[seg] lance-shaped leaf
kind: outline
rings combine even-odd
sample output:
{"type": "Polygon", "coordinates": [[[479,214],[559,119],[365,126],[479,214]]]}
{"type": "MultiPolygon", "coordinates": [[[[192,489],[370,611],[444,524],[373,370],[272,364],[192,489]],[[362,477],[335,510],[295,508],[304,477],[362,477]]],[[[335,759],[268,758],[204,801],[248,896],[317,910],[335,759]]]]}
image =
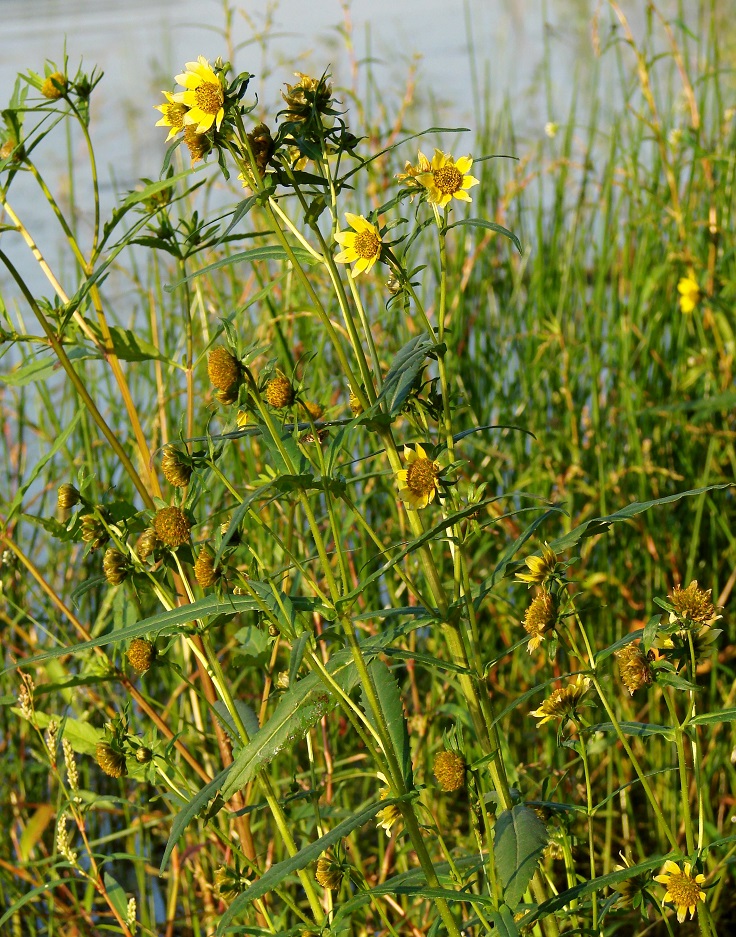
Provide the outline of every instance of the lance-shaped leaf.
{"type": "Polygon", "coordinates": [[[536,869],[537,864],[548,841],[546,827],[533,810],[524,804],[517,804],[509,810],[503,811],[496,822],[494,841],[494,856],[499,877],[504,887],[504,899],[511,908],[515,908],[523,896],[536,869]]]}
{"type": "Polygon", "coordinates": [[[403,346],[396,356],[385,378],[383,386],[378,398],[379,402],[383,401],[387,402],[389,415],[393,417],[398,414],[411,390],[417,376],[423,368],[428,355],[438,351],[444,347],[433,342],[423,334],[413,338],[403,346]]]}
{"type": "Polygon", "coordinates": [[[211,799],[215,796],[219,788],[233,765],[229,765],[225,770],[218,775],[201,789],[177,815],[174,819],[160,867],[160,875],[164,872],[173,849],[191,821],[202,812],[211,799]]]}
{"type": "MultiPolygon", "coordinates": [[[[413,788],[413,777],[409,739],[400,691],[397,680],[383,661],[375,660],[368,667],[394,750],[400,765],[404,781],[409,789],[413,788]]],[[[376,730],[379,729],[375,716],[369,704],[364,687],[362,693],[364,709],[369,720],[376,730]]]]}
{"type": "MultiPolygon", "coordinates": [[[[230,773],[222,791],[222,796],[226,800],[251,780],[262,767],[267,764],[285,747],[302,739],[308,730],[337,705],[339,696],[314,673],[310,673],[287,691],[282,697],[272,715],[258,733],[240,752],[233,763],[230,773]]],[[[350,651],[339,651],[328,664],[327,669],[335,681],[345,693],[349,693],[357,683],[357,674],[350,651]]]]}

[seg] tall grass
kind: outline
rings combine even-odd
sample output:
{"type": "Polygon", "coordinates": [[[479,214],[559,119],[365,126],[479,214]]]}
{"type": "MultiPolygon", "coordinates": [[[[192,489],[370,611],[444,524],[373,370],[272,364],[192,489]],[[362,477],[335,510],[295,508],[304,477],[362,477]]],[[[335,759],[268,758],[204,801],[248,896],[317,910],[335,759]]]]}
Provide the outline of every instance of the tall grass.
{"type": "Polygon", "coordinates": [[[410,78],[402,109],[367,123],[364,97],[307,83],[303,121],[274,101],[248,113],[246,77],[229,75],[223,129],[208,134],[214,151],[191,175],[185,148],[168,150],[161,180],[123,194],[112,218],[66,217],[33,154],[39,140],[95,139],[86,106],[96,79],[58,65],[24,76],[6,112],[2,156],[4,298],[2,579],[4,658],[0,727],[3,848],[0,854],[0,930],[13,934],[387,933],[672,934],[677,927],[715,936],[733,927],[732,866],[735,777],[730,726],[736,715],[730,599],[736,567],[730,519],[733,470],[734,143],[733,74],[722,58],[724,24],[716,4],[703,3],[669,23],[650,5],[645,35],[635,35],[613,2],[593,28],[600,55],[615,60],[623,103],[613,109],[604,89],[574,93],[568,117],[531,144],[517,137],[513,105],[479,117],[474,140],[433,131],[415,140],[410,78]],[[473,150],[472,202],[434,211],[424,186],[395,176],[436,144],[458,156],[473,150]],[[355,279],[334,259],[346,212],[371,218],[384,240],[378,263],[355,279]],[[22,177],[45,195],[63,247],[26,228],[14,188],[22,177]],[[430,503],[414,508],[399,495],[401,473],[417,457],[442,472],[430,503]],[[682,312],[678,282],[699,286],[694,309],[682,312]],[[272,129],[274,153],[253,130],[257,112],[272,129]],[[692,899],[695,921],[680,925],[683,887],[692,899]]]}

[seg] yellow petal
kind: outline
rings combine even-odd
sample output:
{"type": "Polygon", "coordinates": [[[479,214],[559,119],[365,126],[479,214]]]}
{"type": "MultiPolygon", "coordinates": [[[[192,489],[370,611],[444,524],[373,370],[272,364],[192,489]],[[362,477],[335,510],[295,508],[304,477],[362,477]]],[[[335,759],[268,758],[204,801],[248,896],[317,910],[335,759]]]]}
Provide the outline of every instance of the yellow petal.
{"type": "Polygon", "coordinates": [[[344,232],[337,232],[334,236],[334,238],[339,244],[354,247],[355,242],[357,235],[355,232],[346,231],[344,232]]]}
{"type": "Polygon", "coordinates": [[[469,156],[460,157],[455,163],[456,167],[461,173],[466,174],[472,165],[473,159],[469,156]]]}

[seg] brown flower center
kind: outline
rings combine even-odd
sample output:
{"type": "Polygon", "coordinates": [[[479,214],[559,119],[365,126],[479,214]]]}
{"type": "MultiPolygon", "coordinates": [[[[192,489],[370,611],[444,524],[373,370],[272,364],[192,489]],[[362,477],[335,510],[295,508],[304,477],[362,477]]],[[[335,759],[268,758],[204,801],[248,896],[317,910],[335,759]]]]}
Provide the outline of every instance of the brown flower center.
{"type": "Polygon", "coordinates": [[[679,874],[672,874],[667,884],[667,889],[674,904],[685,907],[691,907],[697,904],[700,900],[701,886],[692,878],[683,872],[679,874]]]}
{"type": "Polygon", "coordinates": [[[452,195],[462,187],[463,175],[455,165],[448,165],[433,171],[435,186],[445,195],[447,194],[452,195]]]}
{"type": "Polygon", "coordinates": [[[359,257],[368,260],[379,256],[381,248],[381,241],[379,237],[371,231],[366,230],[357,234],[354,243],[354,248],[359,257]]]}
{"type": "Polygon", "coordinates": [[[216,115],[222,106],[224,101],[224,97],[222,89],[219,83],[204,82],[195,89],[196,106],[202,111],[207,114],[216,115]]]}
{"type": "Polygon", "coordinates": [[[436,489],[436,478],[438,474],[438,469],[434,462],[428,458],[419,458],[408,465],[406,479],[407,488],[416,496],[423,496],[436,489]]]}

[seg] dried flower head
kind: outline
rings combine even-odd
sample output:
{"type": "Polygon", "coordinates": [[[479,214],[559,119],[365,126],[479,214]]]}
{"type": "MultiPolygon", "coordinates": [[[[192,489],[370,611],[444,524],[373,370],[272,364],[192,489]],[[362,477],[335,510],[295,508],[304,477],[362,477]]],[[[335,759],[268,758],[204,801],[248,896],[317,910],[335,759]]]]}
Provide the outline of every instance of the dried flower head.
{"type": "Polygon", "coordinates": [[[537,584],[542,585],[554,579],[559,571],[557,561],[557,557],[553,550],[545,543],[542,549],[542,556],[529,556],[524,560],[529,572],[519,572],[515,575],[517,580],[531,584],[537,584]]]}
{"type": "Polygon", "coordinates": [[[525,630],[531,636],[526,648],[530,654],[537,649],[544,640],[545,633],[554,627],[557,620],[558,606],[556,598],[549,592],[542,589],[533,599],[527,609],[522,623],[525,630]]]}
{"type": "Polygon", "coordinates": [[[650,661],[638,643],[631,643],[618,650],[615,655],[618,662],[620,677],[632,697],[637,690],[652,684],[653,674],[650,661]]]}
{"type": "Polygon", "coordinates": [[[150,557],[156,550],[162,547],[162,543],[153,528],[147,528],[141,535],[137,544],[137,552],[140,559],[144,561],[150,557]]]}
{"type": "Polygon", "coordinates": [[[142,674],[149,670],[156,656],[155,648],[152,642],[142,638],[134,638],[130,643],[126,655],[127,659],[131,666],[138,674],[142,674]]]}
{"type": "Polygon", "coordinates": [[[529,713],[539,720],[538,727],[553,719],[567,719],[576,717],[578,706],[590,684],[590,679],[579,673],[575,680],[570,682],[567,686],[554,690],[548,699],[544,701],[538,709],[529,713]]]}
{"type": "Polygon", "coordinates": [[[209,353],[207,366],[209,378],[214,387],[223,391],[228,391],[239,383],[242,375],[239,363],[229,350],[223,346],[218,346],[209,353]]]}
{"type": "Polygon", "coordinates": [[[188,485],[192,474],[192,466],[185,456],[179,449],[174,446],[169,445],[165,449],[161,464],[163,473],[167,481],[174,487],[184,487],[188,485]]]}
{"type": "Polygon", "coordinates": [[[184,142],[189,151],[192,165],[199,161],[202,161],[212,147],[210,140],[206,134],[198,133],[196,129],[190,125],[185,125],[184,130],[184,142]]]}
{"type": "Polygon", "coordinates": [[[449,792],[461,789],[465,783],[465,762],[459,754],[450,750],[444,750],[435,755],[433,766],[433,771],[442,791],[449,792]]]}
{"type": "Polygon", "coordinates": [[[81,519],[81,536],[83,541],[90,544],[91,550],[96,550],[106,543],[109,537],[107,530],[105,525],[99,517],[93,514],[86,514],[81,519]]]}
{"type": "Polygon", "coordinates": [[[678,923],[683,923],[689,910],[691,918],[694,918],[697,904],[706,900],[706,895],[701,886],[705,881],[704,874],[691,875],[691,863],[685,862],[682,869],[673,860],[667,860],[660,875],[654,876],[654,880],[666,886],[664,902],[674,904],[677,914],[678,923]]]}
{"type": "Polygon", "coordinates": [[[710,624],[718,618],[715,607],[711,600],[711,590],[699,589],[697,580],[693,580],[684,590],[678,584],[671,593],[667,596],[675,610],[670,616],[671,623],[679,618],[692,622],[704,624],[710,624]]]}
{"type": "Polygon", "coordinates": [[[406,503],[409,509],[416,510],[426,507],[434,498],[439,488],[438,478],[441,470],[438,462],[431,460],[421,445],[415,444],[413,449],[405,445],[404,457],[407,468],[396,473],[399,495],[406,503]]]}
{"type": "Polygon", "coordinates": [[[46,77],[41,88],[41,94],[46,98],[50,100],[55,100],[60,98],[66,93],[68,84],[66,76],[62,72],[55,71],[46,77]]]}
{"type": "Polygon", "coordinates": [[[305,400],[300,401],[301,405],[308,415],[311,420],[316,422],[322,418],[324,414],[324,408],[318,403],[305,400]]]}
{"type": "Polygon", "coordinates": [[[277,374],[266,383],[263,395],[268,404],[276,409],[280,409],[288,406],[292,404],[295,396],[293,387],[288,378],[281,374],[277,374]]]}
{"type": "Polygon", "coordinates": [[[208,547],[201,547],[194,566],[194,572],[197,583],[203,588],[207,588],[212,586],[217,582],[221,575],[221,571],[219,567],[215,567],[214,560],[214,555],[208,547]]]}
{"type": "Polygon", "coordinates": [[[99,742],[96,747],[96,761],[100,768],[109,776],[114,778],[118,778],[122,776],[127,772],[125,755],[119,751],[115,749],[108,743],[104,742],[99,742]]]}
{"type": "Polygon", "coordinates": [[[274,143],[269,127],[263,123],[259,123],[247,136],[256,164],[257,170],[261,178],[265,175],[268,162],[274,151],[274,143]]]}
{"type": "Polygon", "coordinates": [[[158,510],[154,518],[153,525],[155,533],[162,543],[168,547],[175,548],[185,543],[189,540],[191,528],[191,522],[185,513],[175,505],[158,510]]]}
{"type": "Polygon", "coordinates": [[[338,890],[343,878],[343,867],[327,853],[318,859],[315,875],[316,881],[324,888],[328,890],[338,890]]]}
{"type": "Polygon", "coordinates": [[[81,501],[81,497],[80,492],[72,485],[67,483],[62,485],[58,488],[57,497],[57,504],[59,509],[63,511],[69,510],[81,501]]]}
{"type": "Polygon", "coordinates": [[[130,565],[127,556],[115,548],[110,547],[106,550],[103,560],[103,572],[108,583],[112,585],[119,585],[127,578],[130,571],[130,565]]]}

